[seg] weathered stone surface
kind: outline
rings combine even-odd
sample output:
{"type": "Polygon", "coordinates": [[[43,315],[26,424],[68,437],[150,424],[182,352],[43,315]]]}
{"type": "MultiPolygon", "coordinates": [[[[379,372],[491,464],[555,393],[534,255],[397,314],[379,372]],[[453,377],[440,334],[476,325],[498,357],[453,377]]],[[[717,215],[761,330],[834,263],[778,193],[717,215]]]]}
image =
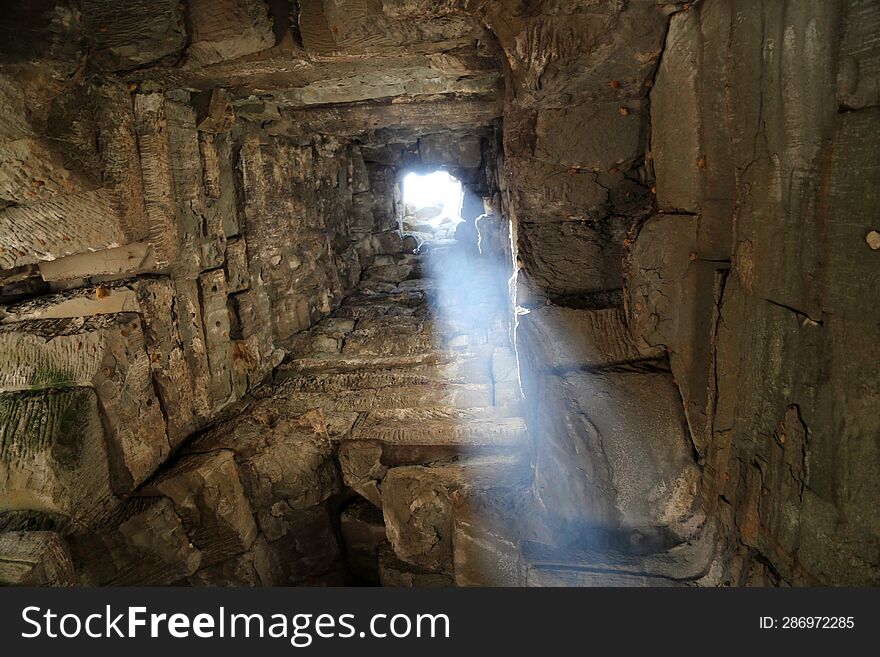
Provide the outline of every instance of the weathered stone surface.
{"type": "Polygon", "coordinates": [[[389,470],[382,484],[382,505],[388,536],[395,553],[401,560],[432,572],[450,572],[452,568],[452,493],[461,481],[446,482],[429,468],[417,466],[405,466],[389,470]]]}
{"type": "Polygon", "coordinates": [[[147,478],[170,453],[164,417],[153,389],[141,321],[136,314],[101,315],[90,319],[36,320],[0,326],[0,357],[3,373],[0,377],[0,391],[90,386],[96,392],[107,433],[111,472],[116,490],[120,493],[129,492],[147,478]]]}
{"type": "Polygon", "coordinates": [[[837,80],[837,94],[841,104],[853,109],[877,106],[880,102],[880,83],[876,37],[878,22],[880,18],[877,8],[873,3],[863,0],[853,0],[844,4],[843,12],[845,24],[840,46],[841,55],[837,80]]]}
{"type": "Polygon", "coordinates": [[[253,543],[256,533],[256,528],[249,503],[238,474],[233,454],[229,451],[220,450],[206,454],[185,456],[142,488],[141,493],[150,496],[164,496],[171,500],[193,545],[202,553],[201,566],[206,567],[226,560],[249,549],[253,543]]]}
{"type": "Polygon", "coordinates": [[[693,462],[690,438],[684,431],[679,397],[669,375],[647,372],[573,373],[558,379],[550,377],[543,382],[546,398],[566,400],[558,408],[546,407],[544,422],[555,438],[539,443],[536,470],[536,490],[547,512],[574,528],[580,523],[623,531],[633,550],[662,546],[668,532],[685,539],[697,531],[702,520],[697,504],[699,472],[693,462]],[[560,479],[559,474],[573,460],[578,462],[582,479],[560,479]],[[603,454],[602,460],[582,457],[578,454],[603,454]],[[652,409],[647,415],[638,409],[652,409]]]}
{"type": "Polygon", "coordinates": [[[641,155],[645,128],[644,103],[640,101],[614,102],[596,103],[563,109],[548,109],[537,112],[535,156],[542,160],[569,166],[575,166],[592,171],[607,171],[613,168],[628,170],[641,155]]]}
{"type": "Polygon", "coordinates": [[[416,50],[447,50],[467,43],[482,32],[474,18],[454,16],[416,21],[399,19],[388,15],[379,5],[363,4],[353,11],[349,7],[333,5],[308,5],[303,7],[299,15],[299,24],[305,48],[321,56],[340,54],[355,54],[361,57],[409,46],[416,50]]]}
{"type": "Polygon", "coordinates": [[[163,0],[156,2],[149,0],[137,0],[122,6],[106,0],[86,0],[83,4],[83,25],[91,43],[96,63],[109,70],[124,70],[147,64],[179,52],[186,45],[186,33],[180,5],[173,0],[163,0]]]}
{"type": "Polygon", "coordinates": [[[0,393],[0,513],[5,515],[19,513],[48,516],[60,527],[88,527],[114,506],[110,483],[109,458],[95,390],[75,387],[64,390],[27,391],[0,393]]]}
{"type": "Polygon", "coordinates": [[[149,240],[154,249],[157,266],[164,267],[176,262],[180,249],[178,239],[177,212],[174,200],[173,177],[165,99],[162,93],[136,94],[134,102],[135,128],[142,171],[146,213],[149,230],[149,240]]]}
{"type": "Polygon", "coordinates": [[[188,582],[193,586],[226,586],[247,587],[272,586],[276,584],[277,575],[273,568],[268,546],[264,538],[260,537],[256,539],[250,550],[215,565],[201,568],[188,578],[188,582]]]}
{"type": "Polygon", "coordinates": [[[626,302],[632,328],[642,354],[655,354],[662,348],[669,354],[671,370],[680,390],[689,427],[698,451],[704,452],[706,439],[706,415],[710,353],[709,346],[716,270],[726,264],[701,261],[698,256],[698,217],[691,215],[663,215],[652,216],[642,227],[638,237],[629,250],[626,283],[626,302]]]}
{"type": "Polygon", "coordinates": [[[398,558],[427,571],[452,573],[453,568],[453,530],[455,519],[455,507],[470,495],[478,495],[480,491],[495,489],[514,488],[522,482],[521,466],[516,459],[486,459],[432,467],[416,466],[403,466],[390,469],[382,482],[382,504],[388,538],[398,558]]]}
{"type": "Polygon", "coordinates": [[[589,368],[599,368],[637,361],[644,358],[658,355],[658,349],[638,349],[626,323],[623,311],[617,308],[594,310],[580,310],[549,305],[533,310],[520,317],[518,329],[522,334],[522,339],[535,346],[536,353],[529,356],[534,359],[536,367],[546,371],[566,371],[589,368]]]}
{"type": "Polygon", "coordinates": [[[178,447],[188,435],[207,422],[210,416],[208,390],[204,383],[209,379],[201,311],[198,298],[198,289],[195,281],[176,281],[152,279],[138,282],[137,297],[144,320],[146,346],[156,390],[161,399],[167,422],[168,440],[173,447],[178,447]]]}
{"type": "Polygon", "coordinates": [[[307,108],[283,111],[281,120],[273,121],[267,129],[271,134],[285,135],[300,139],[316,133],[340,136],[362,135],[372,130],[393,128],[432,129],[460,128],[486,125],[502,114],[497,97],[493,94],[489,96],[481,95],[465,96],[452,100],[445,98],[427,101],[415,98],[407,102],[386,103],[382,102],[369,102],[353,103],[325,108],[307,108]]]}
{"type": "Polygon", "coordinates": [[[313,508],[340,491],[339,473],[333,460],[333,448],[326,435],[326,420],[319,410],[299,416],[273,416],[273,400],[269,399],[262,409],[255,409],[253,414],[229,425],[222,425],[195,442],[190,450],[203,452],[219,450],[222,454],[227,450],[233,454],[246,493],[256,514],[262,530],[270,540],[284,534],[286,525],[282,514],[286,509],[299,510],[313,508]]]}
{"type": "Polygon", "coordinates": [[[192,574],[198,569],[202,558],[201,552],[192,544],[181,519],[176,512],[172,500],[165,498],[134,497],[109,518],[105,525],[75,538],[71,547],[74,559],[84,585],[154,586],[171,584],[192,574]]]}
{"type": "Polygon", "coordinates": [[[453,562],[456,586],[498,586],[513,587],[522,585],[520,571],[520,549],[516,543],[511,518],[495,518],[496,510],[466,499],[458,504],[455,512],[452,541],[453,547],[453,562]]]}
{"type": "Polygon", "coordinates": [[[226,281],[229,294],[233,294],[249,288],[250,280],[248,271],[247,250],[246,240],[242,239],[231,241],[226,243],[226,256],[224,267],[226,281]]]}
{"type": "MultiPolygon", "coordinates": [[[[42,563],[56,563],[56,530],[69,544],[83,584],[337,584],[349,572],[389,585],[576,585],[869,584],[879,581],[877,504],[877,261],[878,9],[869,0],[695,3],[471,0],[294,3],[256,0],[88,2],[9,7],[0,26],[0,516],[3,531],[27,529],[42,563]],[[459,229],[402,203],[401,174],[446,169],[464,184],[459,229]],[[522,548],[523,537],[546,544],[541,554],[522,548]],[[345,507],[353,490],[365,515],[345,507]],[[380,506],[392,545],[381,535],[380,506]]],[[[14,559],[15,580],[52,581],[51,569],[14,559]]]]}
{"type": "Polygon", "coordinates": [[[266,5],[260,0],[223,0],[219,2],[204,0],[191,0],[188,4],[188,16],[191,26],[190,44],[188,51],[192,60],[200,64],[208,64],[229,59],[233,59],[271,47],[275,41],[271,21],[268,15],[266,5]]]}
{"type": "Polygon", "coordinates": [[[576,297],[621,288],[623,283],[620,271],[624,236],[627,229],[626,223],[618,218],[610,218],[594,226],[589,224],[569,222],[554,224],[523,224],[520,228],[518,238],[523,268],[520,273],[528,278],[527,288],[523,290],[521,305],[531,305],[538,299],[576,297]]]}
{"type": "Polygon", "coordinates": [[[477,136],[467,136],[463,138],[459,135],[448,133],[444,134],[427,136],[419,139],[419,153],[422,164],[431,165],[452,165],[462,167],[479,167],[482,160],[482,152],[480,140],[477,136]]]}
{"type": "Polygon", "coordinates": [[[238,396],[234,390],[233,371],[233,345],[230,339],[231,335],[230,318],[227,306],[228,288],[223,270],[217,269],[200,274],[198,281],[204,331],[209,375],[208,392],[212,410],[216,412],[238,396]]]}
{"type": "Polygon", "coordinates": [[[422,570],[410,564],[404,563],[398,559],[389,545],[385,544],[379,548],[379,563],[380,581],[382,586],[400,588],[427,588],[450,587],[454,585],[453,579],[448,575],[440,573],[434,573],[422,570]]]}
{"type": "Polygon", "coordinates": [[[230,97],[225,90],[215,88],[211,91],[192,95],[192,101],[196,114],[195,119],[198,130],[205,133],[225,133],[231,130],[235,122],[235,113],[230,97]]]}
{"type": "Polygon", "coordinates": [[[76,585],[78,581],[67,545],[59,535],[53,532],[38,531],[0,532],[0,585],[9,586],[69,586],[76,585]]]}
{"type": "Polygon", "coordinates": [[[524,221],[554,221],[596,219],[607,215],[609,192],[607,188],[599,183],[594,172],[571,167],[520,157],[509,160],[512,174],[511,191],[516,198],[518,210],[524,221]]]}
{"type": "Polygon", "coordinates": [[[382,504],[378,483],[385,475],[388,469],[381,461],[382,453],[382,446],[373,442],[359,441],[346,441],[339,447],[339,459],[343,478],[346,484],[380,509],[382,504]]]}

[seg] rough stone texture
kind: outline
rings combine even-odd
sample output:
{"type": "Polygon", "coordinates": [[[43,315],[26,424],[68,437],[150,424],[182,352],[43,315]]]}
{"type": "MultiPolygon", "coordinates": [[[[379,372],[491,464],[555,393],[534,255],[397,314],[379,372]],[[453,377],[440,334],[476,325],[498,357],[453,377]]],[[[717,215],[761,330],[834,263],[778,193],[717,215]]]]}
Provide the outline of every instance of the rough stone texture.
{"type": "Polygon", "coordinates": [[[77,578],[68,548],[63,539],[53,532],[31,531],[23,532],[0,532],[0,586],[71,586],[77,584],[77,578]]]}
{"type": "Polygon", "coordinates": [[[704,454],[708,431],[706,411],[708,403],[711,320],[715,299],[714,287],[716,276],[723,272],[727,264],[703,260],[698,255],[698,233],[699,217],[694,215],[659,214],[651,217],[642,226],[627,255],[626,302],[633,334],[636,338],[641,354],[656,354],[660,349],[669,353],[670,367],[681,394],[690,431],[698,452],[704,454]]]}
{"type": "Polygon", "coordinates": [[[653,285],[637,269],[632,290],[664,289],[672,316],[696,318],[692,325],[657,324],[671,338],[666,347],[683,355],[681,330],[701,332],[686,349],[709,342],[708,376],[704,357],[694,352],[677,363],[676,379],[692,400],[699,380],[709,381],[703,494],[707,510],[721,524],[726,581],[737,585],[752,581],[801,585],[877,583],[877,522],[870,499],[877,494],[875,389],[861,382],[876,380],[876,311],[868,291],[877,279],[876,257],[864,240],[875,221],[877,112],[869,107],[876,47],[862,37],[878,23],[877,6],[860,2],[756,3],[737,12],[722,2],[708,2],[673,16],[667,48],[651,101],[658,202],[698,213],[695,253],[699,259],[730,259],[730,270],[721,262],[711,284],[692,262],[682,283],[660,271],[685,267],[680,257],[640,259],[651,267],[661,265],[653,285]],[[712,302],[707,331],[705,310],[692,305],[697,297],[702,308],[712,302]],[[865,74],[854,74],[856,61],[865,65],[865,74]],[[840,113],[840,105],[860,110],[840,113]]]}
{"type": "Polygon", "coordinates": [[[0,512],[14,528],[16,516],[29,511],[36,517],[47,517],[52,524],[64,528],[89,526],[112,505],[109,463],[109,457],[95,391],[89,388],[73,388],[0,393],[0,508],[0,512]]]}
{"type": "Polygon", "coordinates": [[[334,584],[354,579],[389,585],[810,585],[878,583],[877,448],[877,224],[880,12],[871,0],[737,0],[525,3],[488,0],[318,2],[85,0],[77,3],[11,3],[0,26],[0,553],[13,555],[6,578],[16,583],[251,585],[334,584]],[[463,183],[465,227],[437,240],[414,215],[404,222],[403,173],[445,169],[463,183]],[[70,544],[73,578],[62,545],[70,544]]]}
{"type": "Polygon", "coordinates": [[[89,35],[97,62],[101,66],[110,70],[124,70],[156,61],[180,51],[186,45],[186,33],[180,4],[173,0],[163,0],[156,2],[149,0],[137,0],[122,6],[115,2],[104,0],[86,0],[83,4],[83,24],[85,33],[89,35]]]}
{"type": "Polygon", "coordinates": [[[523,338],[538,346],[539,352],[534,356],[542,362],[542,368],[552,371],[567,371],[584,368],[612,366],[635,361],[657,355],[657,350],[650,348],[639,350],[627,326],[623,312],[617,308],[585,310],[552,306],[544,306],[519,317],[519,329],[523,338]]]}
{"type": "Polygon", "coordinates": [[[165,430],[165,422],[152,385],[149,362],[140,320],[136,314],[102,315],[86,319],[36,320],[15,323],[0,327],[0,350],[3,372],[0,382],[0,390],[6,391],[88,386],[95,390],[107,433],[111,473],[117,493],[127,493],[141,483],[168,457],[170,450],[165,430]]]}
{"type": "Polygon", "coordinates": [[[72,539],[73,558],[84,585],[103,585],[146,586],[171,584],[194,573],[201,563],[202,554],[193,544],[187,534],[181,517],[176,513],[173,502],[167,498],[135,497],[108,518],[106,524],[72,539]]]}
{"type": "Polygon", "coordinates": [[[144,495],[164,496],[171,500],[193,544],[200,550],[202,555],[201,567],[210,566],[251,548],[256,532],[256,528],[248,501],[238,476],[232,453],[225,451],[220,451],[209,454],[184,457],[141,490],[144,495]]]}
{"type": "Polygon", "coordinates": [[[188,16],[191,26],[190,44],[188,51],[190,58],[200,64],[208,64],[229,59],[234,59],[274,46],[274,36],[271,23],[266,6],[261,0],[224,0],[220,2],[203,0],[189,0],[188,5],[188,16]]]}
{"type": "Polygon", "coordinates": [[[518,299],[527,307],[546,299],[563,301],[622,288],[620,264],[624,236],[629,226],[619,218],[609,218],[597,226],[582,223],[522,224],[518,236],[519,256],[523,263],[518,299]]]}

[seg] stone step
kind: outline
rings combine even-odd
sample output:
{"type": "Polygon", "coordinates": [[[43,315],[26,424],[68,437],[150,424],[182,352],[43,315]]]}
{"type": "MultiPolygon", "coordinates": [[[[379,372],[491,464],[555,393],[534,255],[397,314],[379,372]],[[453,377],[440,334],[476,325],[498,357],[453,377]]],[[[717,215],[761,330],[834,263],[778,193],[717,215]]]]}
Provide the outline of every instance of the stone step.
{"type": "MultiPolygon", "coordinates": [[[[275,385],[282,385],[287,392],[316,392],[327,393],[365,389],[377,389],[393,387],[407,387],[435,383],[458,384],[482,384],[491,382],[490,367],[487,358],[475,356],[472,358],[453,362],[384,369],[366,369],[347,372],[294,374],[290,369],[280,369],[276,374],[275,385]]],[[[262,390],[258,389],[253,394],[261,395],[262,390]]]]}
{"type": "Polygon", "coordinates": [[[508,459],[510,463],[527,469],[531,446],[523,419],[519,417],[502,417],[508,414],[506,409],[471,409],[459,411],[452,409],[412,409],[408,419],[404,419],[407,409],[399,409],[393,417],[390,410],[374,412],[378,417],[370,419],[371,413],[354,425],[349,435],[340,442],[338,455],[344,480],[347,485],[378,506],[382,505],[379,495],[380,484],[389,468],[402,465],[417,465],[451,461],[464,458],[485,458],[508,459]],[[488,419],[476,419],[478,412],[488,419]],[[455,419],[458,413],[466,416],[461,419],[455,419]],[[436,418],[442,414],[446,416],[441,419],[436,418]]]}
{"type": "Polygon", "coordinates": [[[710,568],[716,549],[716,534],[714,528],[706,527],[696,539],[661,552],[645,554],[632,554],[613,549],[567,549],[527,540],[521,547],[521,575],[526,586],[610,586],[627,587],[658,586],[675,587],[688,586],[709,584],[710,568]]]}
{"type": "MultiPolygon", "coordinates": [[[[454,463],[426,466],[403,466],[389,469],[381,484],[381,499],[387,535],[397,557],[407,563],[431,572],[452,573],[454,569],[454,541],[456,518],[463,517],[472,522],[474,510],[483,498],[506,499],[510,507],[516,507],[515,499],[528,486],[529,478],[528,464],[512,456],[468,458],[454,463]]],[[[512,539],[516,529],[509,526],[504,539],[508,563],[515,561],[517,549],[512,539]]],[[[515,583],[516,575],[510,572],[507,583],[515,583]]]]}
{"type": "Polygon", "coordinates": [[[360,279],[365,282],[386,282],[398,284],[402,281],[412,278],[422,278],[422,267],[420,262],[416,261],[404,261],[399,263],[379,264],[371,266],[364,270],[360,279]]]}
{"type": "Polygon", "coordinates": [[[273,389],[272,395],[282,397],[286,412],[305,412],[311,409],[320,407],[326,411],[344,411],[366,412],[378,409],[409,408],[432,406],[446,406],[453,408],[487,407],[493,404],[494,390],[492,384],[452,384],[440,382],[425,382],[414,385],[376,388],[364,388],[327,392],[290,390],[290,385],[296,379],[286,379],[273,389]]]}
{"type": "Polygon", "coordinates": [[[484,359],[487,367],[491,356],[489,348],[480,348],[465,350],[433,350],[420,353],[389,355],[368,355],[332,354],[317,356],[295,358],[280,365],[276,371],[276,379],[313,374],[332,374],[407,368],[413,368],[421,366],[439,366],[456,365],[484,359]]]}
{"type": "Polygon", "coordinates": [[[527,429],[522,417],[511,417],[509,409],[492,407],[467,409],[437,408],[390,409],[371,412],[352,429],[351,441],[365,440],[374,441],[391,448],[422,448],[426,451],[433,447],[452,451],[520,449],[527,445],[527,429]]]}

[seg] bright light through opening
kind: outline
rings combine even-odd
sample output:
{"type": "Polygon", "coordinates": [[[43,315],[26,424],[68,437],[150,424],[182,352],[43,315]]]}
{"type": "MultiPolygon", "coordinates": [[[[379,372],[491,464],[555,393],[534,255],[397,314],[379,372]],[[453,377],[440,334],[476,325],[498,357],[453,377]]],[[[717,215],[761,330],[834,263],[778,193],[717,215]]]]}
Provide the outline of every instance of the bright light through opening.
{"type": "Polygon", "coordinates": [[[407,214],[411,213],[419,217],[423,224],[430,224],[435,230],[443,224],[450,224],[454,225],[462,221],[460,215],[463,195],[461,183],[447,172],[439,171],[423,175],[412,173],[405,176],[403,183],[403,199],[407,209],[407,214]],[[436,214],[431,208],[437,208],[436,214]]]}

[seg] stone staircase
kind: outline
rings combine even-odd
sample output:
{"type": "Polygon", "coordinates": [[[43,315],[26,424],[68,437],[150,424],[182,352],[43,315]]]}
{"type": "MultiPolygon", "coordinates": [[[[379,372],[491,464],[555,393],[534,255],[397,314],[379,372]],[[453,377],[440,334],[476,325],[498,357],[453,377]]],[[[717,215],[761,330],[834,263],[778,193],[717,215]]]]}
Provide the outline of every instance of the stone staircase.
{"type": "Polygon", "coordinates": [[[492,264],[454,244],[435,247],[427,254],[378,255],[363,275],[360,287],[338,310],[285,345],[291,355],[276,371],[273,382],[252,393],[255,398],[273,403],[275,412],[295,414],[321,408],[335,444],[344,483],[358,495],[342,512],[341,528],[349,567],[358,582],[401,586],[517,584],[519,580],[516,520],[530,482],[531,445],[522,412],[516,364],[507,329],[509,304],[492,264]]]}

